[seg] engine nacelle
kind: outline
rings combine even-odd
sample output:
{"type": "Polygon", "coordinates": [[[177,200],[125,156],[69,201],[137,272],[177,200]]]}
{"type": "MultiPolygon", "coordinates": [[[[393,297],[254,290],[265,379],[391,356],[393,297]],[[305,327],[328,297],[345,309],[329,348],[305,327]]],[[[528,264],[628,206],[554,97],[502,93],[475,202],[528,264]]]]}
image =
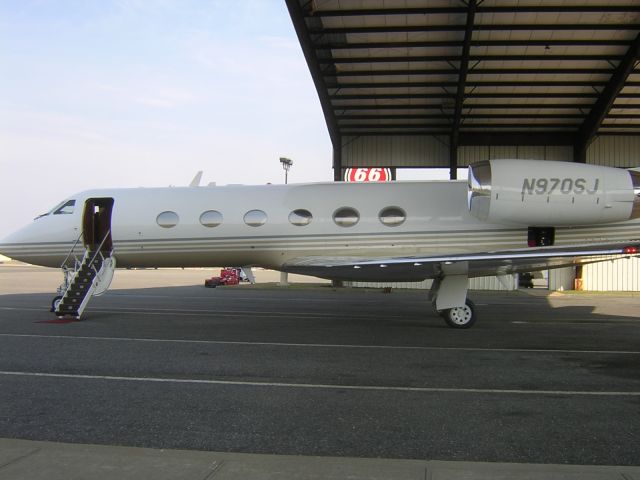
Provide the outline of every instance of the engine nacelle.
{"type": "Polygon", "coordinates": [[[469,167],[469,208],[472,215],[481,220],[493,223],[529,226],[576,226],[623,221],[640,217],[640,173],[616,168],[564,162],[532,160],[489,160],[469,167]]]}

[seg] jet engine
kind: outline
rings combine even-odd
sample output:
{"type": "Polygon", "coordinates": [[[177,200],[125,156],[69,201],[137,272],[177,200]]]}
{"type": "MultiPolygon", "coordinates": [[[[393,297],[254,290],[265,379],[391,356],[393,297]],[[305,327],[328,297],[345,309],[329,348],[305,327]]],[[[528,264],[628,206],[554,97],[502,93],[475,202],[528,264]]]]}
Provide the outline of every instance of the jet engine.
{"type": "Polygon", "coordinates": [[[526,160],[489,160],[469,167],[469,210],[474,217],[492,223],[531,226],[578,226],[623,221],[640,217],[640,173],[611,167],[552,161],[526,160]]]}

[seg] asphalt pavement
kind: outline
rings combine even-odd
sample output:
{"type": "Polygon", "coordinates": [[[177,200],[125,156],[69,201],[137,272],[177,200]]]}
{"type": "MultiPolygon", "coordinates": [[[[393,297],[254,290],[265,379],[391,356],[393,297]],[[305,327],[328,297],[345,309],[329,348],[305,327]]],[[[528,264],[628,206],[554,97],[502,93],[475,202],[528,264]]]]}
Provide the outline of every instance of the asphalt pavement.
{"type": "MultiPolygon", "coordinates": [[[[461,474],[473,461],[480,465],[588,465],[596,479],[603,466],[640,466],[640,296],[628,295],[471,292],[481,318],[471,330],[451,330],[431,309],[424,292],[334,289],[327,285],[299,285],[289,288],[266,284],[204,289],[204,272],[158,271],[163,282],[147,282],[154,272],[123,272],[121,283],[102,297],[93,300],[81,322],[60,322],[47,311],[52,295],[50,273],[26,267],[0,266],[0,437],[69,446],[69,452],[89,443],[99,448],[179,449],[228,455],[259,454],[311,459],[419,461],[422,478],[435,466],[454,465],[458,476],[429,478],[493,478],[461,474]]],[[[0,442],[0,479],[4,470],[1,455],[10,445],[0,442]]],[[[636,479],[637,469],[624,474],[636,479]]],[[[606,476],[623,470],[606,470],[606,476]]]]}

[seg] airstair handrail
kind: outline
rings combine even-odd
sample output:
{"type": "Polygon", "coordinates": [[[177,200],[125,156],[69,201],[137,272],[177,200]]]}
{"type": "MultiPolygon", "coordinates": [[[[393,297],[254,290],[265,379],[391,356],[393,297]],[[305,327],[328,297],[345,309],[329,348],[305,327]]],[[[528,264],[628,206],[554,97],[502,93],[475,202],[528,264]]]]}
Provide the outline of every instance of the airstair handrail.
{"type": "MultiPolygon", "coordinates": [[[[102,256],[102,248],[104,245],[108,237],[110,236],[111,230],[108,230],[98,247],[96,252],[93,256],[89,261],[88,265],[92,268],[97,272],[97,271],[93,265],[93,263],[99,254],[100,255],[102,256]]],[[[103,259],[104,261],[104,257],[102,257],[103,259]]]]}
{"type": "Polygon", "coordinates": [[[78,237],[75,241],[68,254],[64,261],[62,262],[61,267],[63,270],[66,266],[67,262],[70,258],[83,235],[84,231],[81,231],[78,237]]]}

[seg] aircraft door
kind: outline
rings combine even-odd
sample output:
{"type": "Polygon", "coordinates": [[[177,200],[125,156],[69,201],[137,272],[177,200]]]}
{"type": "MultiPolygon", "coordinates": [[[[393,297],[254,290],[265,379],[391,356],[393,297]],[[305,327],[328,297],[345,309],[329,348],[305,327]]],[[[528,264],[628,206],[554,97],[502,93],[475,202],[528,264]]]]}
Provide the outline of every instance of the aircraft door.
{"type": "Polygon", "coordinates": [[[83,235],[84,245],[88,248],[96,248],[104,241],[102,245],[101,251],[109,253],[112,249],[111,226],[111,220],[114,198],[91,198],[86,200],[83,215],[83,235]]]}

